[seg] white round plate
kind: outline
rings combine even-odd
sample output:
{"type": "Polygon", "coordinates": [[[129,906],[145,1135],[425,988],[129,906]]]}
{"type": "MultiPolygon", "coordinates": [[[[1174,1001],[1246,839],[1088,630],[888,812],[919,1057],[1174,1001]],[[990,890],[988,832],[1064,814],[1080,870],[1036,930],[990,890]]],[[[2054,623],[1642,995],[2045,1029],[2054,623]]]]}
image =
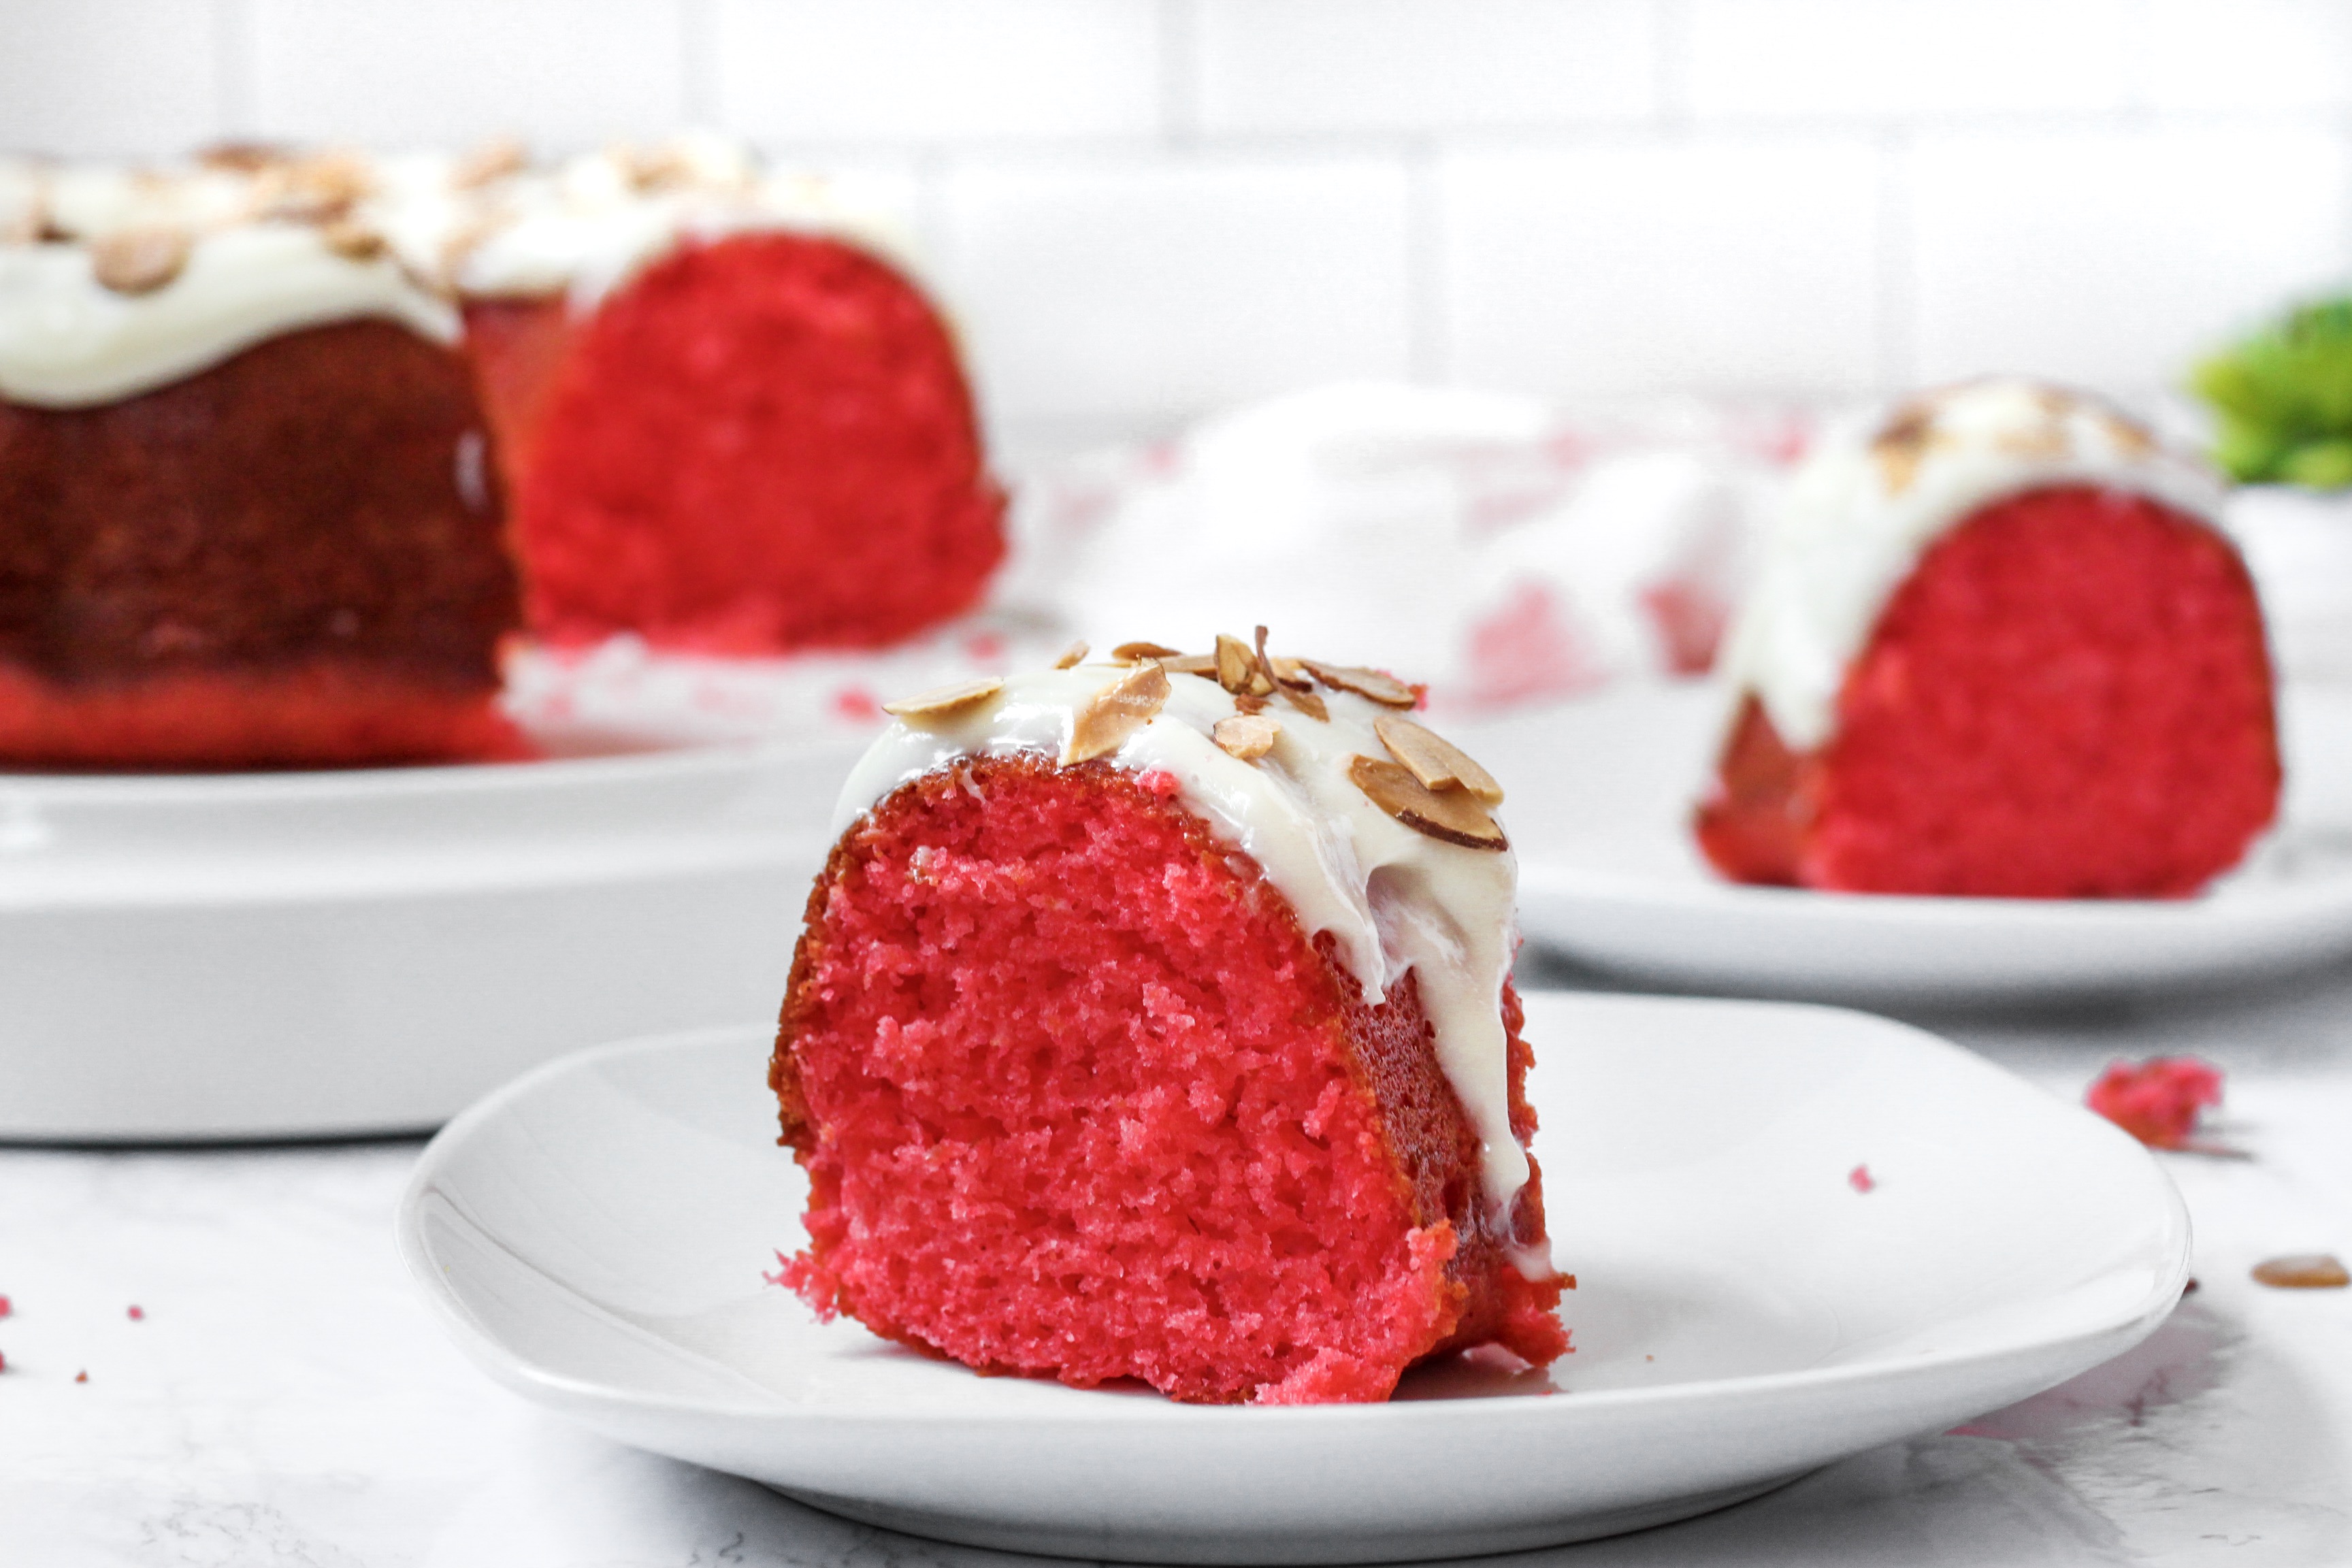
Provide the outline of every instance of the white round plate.
{"type": "Polygon", "coordinates": [[[824,851],[822,829],[855,748],[737,747],[504,765],[278,774],[0,778],[0,1138],[101,1141],[315,1136],[428,1129],[525,1068],[621,1033],[675,1029],[756,1016],[781,999],[805,889],[824,851]]]}
{"type": "Polygon", "coordinates": [[[2124,1133],[1922,1032],[1863,1015],[1786,1005],[1536,994],[1526,1000],[1539,1065],[1530,1080],[1556,1252],[1580,1282],[1562,1310],[1577,1348],[1546,1374],[1465,1359],[1412,1374],[1396,1402],[1378,1406],[1188,1407],[1146,1394],[990,1377],[881,1342],[845,1318],[826,1326],[761,1274],[802,1244],[803,1180],[776,1141],[764,1029],[723,1031],[605,1047],[540,1069],[460,1116],[425,1150],[400,1209],[399,1239],[409,1269],[457,1342],[499,1383],[620,1441],[753,1478],[818,1507],[875,1524],[982,1546],[1124,1561],[1268,1563],[1396,1561],[1516,1550],[1651,1526],[1738,1500],[1873,1445],[1945,1427],[2052,1385],[2132,1346],[2168,1312],[2186,1279],[2189,1221],[2167,1175],[2124,1133]]]}
{"type": "Polygon", "coordinates": [[[2188,900],[2038,900],[1842,894],[1729,884],[1703,862],[1689,834],[1689,815],[1713,763],[1722,699],[1705,683],[1628,683],[1588,699],[1484,725],[1454,727],[1454,736],[1507,784],[1506,819],[1520,859],[1520,925],[1531,943],[1643,984],[1864,1003],[1993,1003],[2164,989],[2259,977],[2352,953],[2352,688],[2290,688],[2282,705],[2288,781],[2281,824],[2239,869],[2188,900]]]}

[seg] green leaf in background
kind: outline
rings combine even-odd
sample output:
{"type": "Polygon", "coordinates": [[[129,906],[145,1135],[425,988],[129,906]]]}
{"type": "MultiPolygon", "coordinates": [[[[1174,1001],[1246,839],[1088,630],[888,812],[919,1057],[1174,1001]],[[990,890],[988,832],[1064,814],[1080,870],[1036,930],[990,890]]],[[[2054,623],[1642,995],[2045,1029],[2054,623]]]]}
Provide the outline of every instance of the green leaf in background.
{"type": "Polygon", "coordinates": [[[2195,366],[2191,384],[2219,416],[2214,459],[2232,476],[2244,482],[2285,482],[2321,489],[2352,487],[2352,297],[2300,306],[2277,323],[2195,366]]]}

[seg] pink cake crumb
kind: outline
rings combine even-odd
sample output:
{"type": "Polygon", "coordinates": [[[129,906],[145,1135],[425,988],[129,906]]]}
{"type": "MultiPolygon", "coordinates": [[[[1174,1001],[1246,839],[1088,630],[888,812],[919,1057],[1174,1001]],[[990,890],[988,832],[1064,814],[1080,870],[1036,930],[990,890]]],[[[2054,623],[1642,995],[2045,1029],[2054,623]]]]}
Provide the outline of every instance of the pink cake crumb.
{"type": "Polygon", "coordinates": [[[2178,1150],[2186,1147],[2193,1135],[2201,1109],[2222,1102],[2222,1074],[2215,1066],[2194,1058],[2161,1058],[2136,1065],[2120,1059],[2113,1062],[2086,1093],[2086,1105],[2152,1148],[2178,1150]]]}
{"type": "Polygon", "coordinates": [[[1874,1190],[1877,1184],[1865,1164],[1857,1164],[1849,1173],[1847,1179],[1850,1186],[1858,1194],[1867,1194],[1874,1190]]]}

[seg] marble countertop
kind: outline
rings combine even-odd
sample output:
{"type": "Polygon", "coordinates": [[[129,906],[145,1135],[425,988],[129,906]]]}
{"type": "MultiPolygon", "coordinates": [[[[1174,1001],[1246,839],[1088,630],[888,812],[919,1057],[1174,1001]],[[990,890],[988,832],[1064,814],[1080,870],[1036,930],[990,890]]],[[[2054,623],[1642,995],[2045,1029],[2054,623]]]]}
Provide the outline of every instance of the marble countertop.
{"type": "MultiPolygon", "coordinates": [[[[996,1553],[920,1542],[831,1518],[733,1479],[611,1445],[528,1407],[480,1377],[440,1335],[394,1256],[391,1215],[418,1146],[389,1142],[191,1152],[0,1151],[0,1560],[64,1568],[670,1568],[728,1563],[887,1568],[1011,1562],[996,1553]]],[[[1957,1429],[1869,1451],[1740,1508],[1639,1535],[1526,1555],[1564,1568],[1678,1564],[1984,1568],[2084,1563],[2352,1563],[2352,1291],[2274,1291],[2250,1280],[2252,1264],[2277,1254],[2352,1248],[2352,966],[2237,995],[2079,1009],[2062,1016],[1922,1019],[2058,1093],[2075,1097],[2110,1056],[2197,1052],[2231,1069],[2220,1135],[2254,1158],[2165,1157],[2195,1216],[2199,1288],[2139,1350],[2048,1393],[1957,1429]]],[[[1537,970],[1532,984],[1576,982],[1567,972],[1537,970]]]]}

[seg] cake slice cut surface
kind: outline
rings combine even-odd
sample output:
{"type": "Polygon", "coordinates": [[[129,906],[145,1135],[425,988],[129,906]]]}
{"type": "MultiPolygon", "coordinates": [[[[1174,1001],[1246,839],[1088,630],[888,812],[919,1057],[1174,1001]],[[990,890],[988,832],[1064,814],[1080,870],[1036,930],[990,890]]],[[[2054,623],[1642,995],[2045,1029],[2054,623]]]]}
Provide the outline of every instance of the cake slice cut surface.
{"type": "Polygon", "coordinates": [[[809,1244],[782,1276],[817,1306],[987,1372],[1051,1375],[1081,1386],[1135,1378],[1181,1400],[1306,1403],[1385,1398],[1412,1362],[1454,1348],[1496,1342],[1537,1363],[1565,1350],[1520,1080],[1531,1058],[1507,981],[1509,853],[1438,839],[1406,825],[1344,776],[1360,746],[1383,761],[1371,700],[1334,686],[1301,691],[1327,721],[1277,700],[1272,747],[1221,749],[1213,731],[1258,700],[1202,675],[1096,666],[1018,679],[948,712],[899,722],[850,783],[845,829],[812,896],[773,1062],[786,1138],[810,1173],[809,1244]],[[1318,796],[1346,801],[1344,829],[1318,796]]]}

